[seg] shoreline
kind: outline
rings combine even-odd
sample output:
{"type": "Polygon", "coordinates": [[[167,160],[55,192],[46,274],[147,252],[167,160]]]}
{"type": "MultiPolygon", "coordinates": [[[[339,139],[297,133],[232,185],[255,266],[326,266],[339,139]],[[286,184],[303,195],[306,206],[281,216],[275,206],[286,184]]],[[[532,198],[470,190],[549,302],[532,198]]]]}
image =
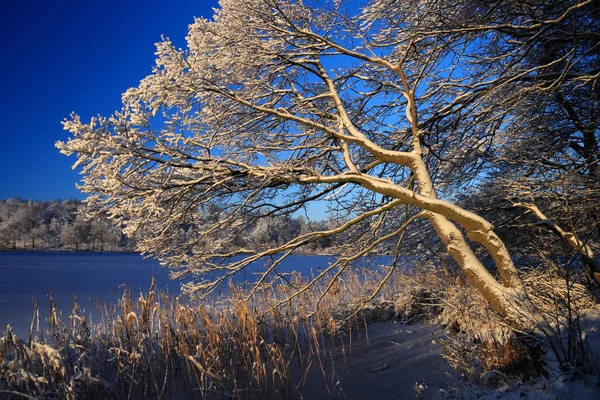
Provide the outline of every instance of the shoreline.
{"type": "MultiPolygon", "coordinates": [[[[134,250],[91,250],[85,249],[85,250],[46,248],[34,248],[22,249],[19,248],[15,249],[0,249],[0,254],[3,253],[75,253],[98,254],[137,254],[141,256],[143,255],[139,252],[134,250]]],[[[336,254],[329,252],[303,251],[293,252],[292,255],[303,256],[319,256],[336,257],[336,254]]],[[[372,256],[385,256],[383,255],[377,254],[372,256]]]]}
{"type": "Polygon", "coordinates": [[[133,250],[90,250],[87,249],[83,250],[66,249],[46,248],[36,248],[22,249],[16,248],[18,249],[0,249],[0,253],[28,253],[32,254],[39,253],[75,253],[98,254],[110,253],[119,254],[141,254],[133,250]]]}

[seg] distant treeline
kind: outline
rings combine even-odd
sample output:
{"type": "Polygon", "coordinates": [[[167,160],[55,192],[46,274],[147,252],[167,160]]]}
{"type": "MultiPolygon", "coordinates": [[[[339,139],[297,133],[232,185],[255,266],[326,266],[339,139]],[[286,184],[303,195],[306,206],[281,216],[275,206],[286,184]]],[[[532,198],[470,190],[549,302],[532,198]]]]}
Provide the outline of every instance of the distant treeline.
{"type": "MultiPolygon", "coordinates": [[[[56,249],[82,251],[133,251],[135,247],[135,238],[128,238],[122,232],[122,227],[116,226],[105,216],[101,215],[90,219],[86,217],[85,204],[78,200],[35,201],[12,198],[7,200],[0,200],[0,250],[56,249]]],[[[302,217],[271,216],[259,219],[250,225],[243,235],[235,239],[240,244],[246,247],[253,248],[282,244],[301,234],[313,231],[327,230],[339,225],[340,221],[308,221],[302,217]]],[[[337,244],[329,237],[323,237],[303,247],[303,251],[316,252],[323,252],[337,244]]]]}
{"type": "Polygon", "coordinates": [[[57,200],[45,202],[12,198],[7,200],[0,200],[0,249],[4,250],[41,249],[52,249],[102,251],[126,251],[135,249],[134,242],[123,235],[120,228],[113,225],[109,219],[105,216],[89,219],[85,217],[84,204],[77,200],[57,200]]]}

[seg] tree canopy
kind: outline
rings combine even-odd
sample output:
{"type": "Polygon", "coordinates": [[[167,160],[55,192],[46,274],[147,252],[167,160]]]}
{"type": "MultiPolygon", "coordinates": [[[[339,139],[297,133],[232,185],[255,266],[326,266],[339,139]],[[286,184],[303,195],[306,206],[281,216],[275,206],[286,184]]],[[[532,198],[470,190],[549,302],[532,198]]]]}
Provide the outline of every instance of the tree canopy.
{"type": "Polygon", "coordinates": [[[212,19],[197,19],[190,25],[186,49],[177,49],[168,38],[158,43],[154,72],[123,94],[123,108],[113,115],[84,122],[76,114],[63,123],[71,138],[57,144],[62,153],[77,155],[90,206],[108,210],[113,219],[127,218],[126,234],[136,234],[138,248],[175,269],[176,275],[195,274],[199,277],[188,289],[209,291],[222,280],[263,256],[277,256],[266,274],[286,256],[312,242],[341,234],[351,238],[339,248],[343,255],[314,279],[335,280],[353,260],[384,247],[399,254],[407,227],[425,218],[467,277],[498,312],[517,322],[527,316],[525,295],[509,252],[489,221],[461,206],[459,200],[472,185],[486,181],[500,189],[508,187],[493,178],[501,166],[514,165],[510,182],[532,177],[543,183],[553,174],[581,177],[589,188],[597,183],[598,141],[598,5],[592,1],[541,2],[422,0],[401,1],[375,0],[358,4],[352,1],[222,0],[212,19]],[[260,219],[298,213],[316,201],[328,201],[333,215],[345,216],[343,222],[332,228],[303,233],[265,250],[247,248],[237,239],[260,219]],[[501,278],[497,281],[484,266],[474,244],[478,242],[493,259],[501,278]],[[211,271],[221,271],[219,278],[202,278],[211,271]]]}

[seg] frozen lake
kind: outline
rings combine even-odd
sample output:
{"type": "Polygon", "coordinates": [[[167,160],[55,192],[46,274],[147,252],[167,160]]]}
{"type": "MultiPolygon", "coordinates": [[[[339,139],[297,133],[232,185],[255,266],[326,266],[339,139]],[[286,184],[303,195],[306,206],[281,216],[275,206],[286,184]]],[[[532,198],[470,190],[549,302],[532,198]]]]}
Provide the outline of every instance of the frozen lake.
{"type": "MultiPolygon", "coordinates": [[[[87,310],[93,310],[97,302],[105,300],[113,304],[123,293],[124,287],[131,287],[136,295],[141,290],[147,290],[153,277],[161,290],[167,289],[172,294],[179,294],[179,282],[170,280],[166,269],[162,268],[156,260],[142,258],[139,254],[121,253],[35,252],[0,252],[0,337],[4,332],[7,324],[11,325],[13,329],[21,338],[27,334],[32,316],[34,295],[40,303],[40,324],[48,314],[47,293],[51,291],[59,309],[68,313],[71,309],[73,299],[75,295],[80,305],[87,310]]],[[[278,269],[279,273],[295,271],[305,274],[316,272],[318,267],[325,268],[333,258],[328,256],[312,255],[295,255],[287,258],[278,269]]],[[[245,279],[252,281],[256,279],[255,272],[263,269],[263,263],[256,263],[248,267],[245,274],[240,272],[234,281],[242,284],[245,279]]],[[[378,257],[377,263],[384,262],[386,258],[378,257]]]]}

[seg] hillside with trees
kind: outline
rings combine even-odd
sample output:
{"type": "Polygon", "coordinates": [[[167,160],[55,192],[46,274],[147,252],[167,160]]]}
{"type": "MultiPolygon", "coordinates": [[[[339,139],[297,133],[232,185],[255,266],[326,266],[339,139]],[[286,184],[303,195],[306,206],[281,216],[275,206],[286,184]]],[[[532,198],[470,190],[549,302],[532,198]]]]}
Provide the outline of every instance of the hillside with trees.
{"type": "MultiPolygon", "coordinates": [[[[6,200],[0,200],[0,250],[39,250],[43,249],[85,251],[135,251],[135,236],[128,237],[121,233],[127,222],[117,225],[108,218],[106,213],[97,213],[90,217],[84,203],[78,200],[57,200],[45,202],[13,198],[6,200]]],[[[310,221],[304,216],[293,218],[285,216],[271,216],[267,218],[258,218],[254,224],[249,225],[245,231],[234,240],[237,245],[249,248],[258,249],[281,244],[300,234],[322,229],[330,229],[343,223],[335,219],[310,221]]],[[[319,253],[328,252],[338,244],[327,238],[323,238],[306,246],[302,250],[308,253],[319,253]]]]}
{"type": "Polygon", "coordinates": [[[115,225],[104,214],[92,219],[86,217],[84,204],[77,200],[57,200],[44,202],[13,198],[6,200],[0,200],[0,250],[20,250],[41,249],[85,251],[133,251],[133,241],[123,235],[120,228],[115,225]]]}

